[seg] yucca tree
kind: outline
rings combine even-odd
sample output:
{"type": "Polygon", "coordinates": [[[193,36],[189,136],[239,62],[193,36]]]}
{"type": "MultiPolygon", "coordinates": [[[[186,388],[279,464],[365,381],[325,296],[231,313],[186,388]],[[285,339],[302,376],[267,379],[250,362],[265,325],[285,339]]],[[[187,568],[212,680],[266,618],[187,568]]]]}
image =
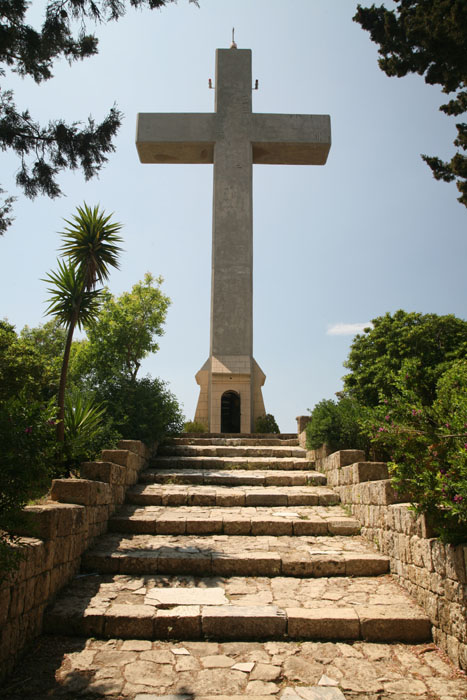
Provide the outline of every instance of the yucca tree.
{"type": "Polygon", "coordinates": [[[74,330],[77,325],[80,330],[85,324],[90,324],[97,314],[100,306],[101,291],[96,289],[84,290],[83,279],[79,269],[71,261],[58,261],[58,271],[50,273],[44,280],[53,286],[47,288],[50,294],[48,307],[46,313],[55,317],[61,325],[68,329],[65,346],[60,378],[58,400],[59,410],[57,428],[57,439],[62,442],[64,438],[64,405],[66,382],[70,353],[74,330]]]}
{"type": "Polygon", "coordinates": [[[58,272],[49,274],[45,281],[53,285],[48,290],[51,294],[46,314],[55,316],[68,330],[61,371],[58,398],[58,413],[57,438],[60,442],[64,442],[64,414],[66,382],[70,353],[74,330],[92,322],[98,313],[101,290],[95,290],[96,284],[108,280],[111,267],[118,268],[118,257],[121,249],[118,245],[122,240],[118,234],[122,225],[111,221],[111,216],[100,211],[98,206],[91,208],[84,203],[83,207],[77,207],[77,212],[70,221],[65,219],[67,226],[62,234],[65,243],[60,249],[68,262],[59,262],[58,272]]]}
{"type": "Polygon", "coordinates": [[[106,411],[104,405],[95,401],[92,396],[84,394],[79,388],[73,387],[72,391],[67,391],[65,402],[65,455],[71,464],[76,461],[80,462],[84,459],[89,457],[93,442],[97,438],[102,427],[106,411]]]}
{"type": "Polygon", "coordinates": [[[77,207],[77,214],[73,216],[71,221],[65,220],[68,225],[63,231],[62,236],[65,242],[61,249],[63,256],[67,257],[79,268],[83,275],[85,289],[92,289],[98,282],[102,283],[108,279],[110,272],[110,268],[119,268],[118,259],[121,249],[118,244],[122,242],[122,238],[118,234],[122,227],[121,223],[111,222],[112,214],[107,215],[96,206],[92,209],[84,203],[83,207],[77,207]]]}

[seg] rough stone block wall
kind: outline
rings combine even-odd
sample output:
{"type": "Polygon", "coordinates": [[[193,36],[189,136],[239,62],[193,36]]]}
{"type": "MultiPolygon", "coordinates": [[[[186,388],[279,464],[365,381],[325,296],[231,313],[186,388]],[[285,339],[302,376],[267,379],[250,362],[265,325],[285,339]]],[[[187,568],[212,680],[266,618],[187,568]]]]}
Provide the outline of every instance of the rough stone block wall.
{"type": "Polygon", "coordinates": [[[19,568],[0,585],[0,682],[8,675],[24,647],[42,631],[42,621],[45,608],[61,588],[76,575],[80,567],[81,555],[91,544],[95,537],[106,531],[108,520],[115,510],[125,500],[126,489],[138,481],[138,473],[146,463],[150,453],[140,441],[120,441],[118,450],[103,450],[102,461],[90,462],[81,465],[81,479],[58,479],[53,481],[50,493],[50,500],[40,505],[27,506],[24,510],[24,522],[17,534],[21,536],[15,546],[21,549],[22,558],[19,568]]]}
{"type": "Polygon", "coordinates": [[[297,426],[297,431],[299,446],[305,449],[306,447],[306,428],[307,424],[311,421],[311,416],[296,416],[297,426]]]}
{"type": "Polygon", "coordinates": [[[343,450],[327,456],[323,453],[316,456],[316,468],[326,474],[328,481],[340,495],[343,505],[348,505],[362,525],[362,534],[377,545],[381,552],[390,557],[391,571],[398,579],[400,583],[425,610],[430,618],[434,640],[460,668],[467,670],[467,542],[456,546],[444,544],[434,537],[423,516],[417,518],[404,497],[396,493],[391,486],[385,463],[366,463],[364,453],[356,450],[343,450]]]}

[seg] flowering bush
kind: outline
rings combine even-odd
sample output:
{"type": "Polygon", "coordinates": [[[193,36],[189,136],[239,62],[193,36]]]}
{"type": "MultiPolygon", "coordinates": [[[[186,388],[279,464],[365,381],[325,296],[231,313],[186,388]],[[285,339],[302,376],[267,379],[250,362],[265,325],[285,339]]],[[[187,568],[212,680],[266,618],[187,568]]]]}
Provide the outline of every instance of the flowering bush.
{"type": "Polygon", "coordinates": [[[375,410],[373,420],[367,422],[367,431],[375,445],[387,451],[390,455],[389,469],[394,487],[409,497],[417,513],[425,513],[434,530],[444,541],[453,543],[467,541],[467,360],[457,360],[438,380],[436,398],[431,406],[423,406],[411,386],[411,361],[405,362],[397,378],[399,394],[397,398],[383,400],[375,410]]]}

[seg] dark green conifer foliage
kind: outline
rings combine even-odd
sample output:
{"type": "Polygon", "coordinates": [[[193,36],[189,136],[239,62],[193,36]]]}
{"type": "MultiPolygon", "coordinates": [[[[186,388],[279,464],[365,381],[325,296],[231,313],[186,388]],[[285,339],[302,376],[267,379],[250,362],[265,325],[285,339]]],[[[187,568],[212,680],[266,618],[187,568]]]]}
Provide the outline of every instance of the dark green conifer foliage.
{"type": "MultiPolygon", "coordinates": [[[[98,52],[98,40],[95,35],[87,32],[88,25],[118,20],[124,15],[127,7],[159,9],[175,0],[61,0],[48,0],[45,6],[45,17],[39,30],[28,24],[27,11],[31,3],[26,0],[3,0],[0,4],[0,78],[4,79],[0,93],[0,150],[12,151],[18,155],[20,163],[16,178],[17,184],[30,199],[42,194],[54,199],[62,194],[57,178],[60,171],[81,169],[87,181],[96,175],[108,159],[108,154],[114,151],[113,139],[121,123],[122,114],[114,105],[100,124],[89,117],[86,123],[79,121],[67,124],[61,119],[50,120],[46,125],[39,124],[27,109],[23,110],[16,107],[13,91],[3,88],[9,70],[40,83],[52,78],[54,61],[64,58],[71,63],[92,56],[98,52]]],[[[12,222],[13,197],[6,196],[0,206],[0,236],[12,222]]],[[[0,195],[5,193],[0,187],[0,195]]]]}
{"type": "MultiPolygon", "coordinates": [[[[379,66],[389,76],[403,77],[409,73],[416,73],[424,76],[427,83],[440,85],[446,94],[455,93],[452,99],[439,109],[449,115],[458,116],[467,112],[467,2],[463,0],[395,0],[396,10],[389,10],[382,6],[365,8],[358,5],[357,12],[353,19],[369,32],[372,40],[379,45],[379,66]]],[[[467,123],[456,123],[457,133],[454,144],[458,150],[451,160],[446,162],[437,157],[422,155],[423,160],[428,164],[437,180],[455,181],[461,196],[457,199],[467,207],[467,157],[463,154],[467,149],[467,123]]]]}

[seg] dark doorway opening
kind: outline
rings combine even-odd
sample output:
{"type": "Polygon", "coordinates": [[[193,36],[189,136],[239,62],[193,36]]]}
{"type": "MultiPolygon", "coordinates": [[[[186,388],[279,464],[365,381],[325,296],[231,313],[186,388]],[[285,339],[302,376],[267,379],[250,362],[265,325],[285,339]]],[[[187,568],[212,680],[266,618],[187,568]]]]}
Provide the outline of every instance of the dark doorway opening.
{"type": "Polygon", "coordinates": [[[240,433],[240,397],[235,391],[227,391],[222,395],[221,402],[221,433],[240,433]]]}

